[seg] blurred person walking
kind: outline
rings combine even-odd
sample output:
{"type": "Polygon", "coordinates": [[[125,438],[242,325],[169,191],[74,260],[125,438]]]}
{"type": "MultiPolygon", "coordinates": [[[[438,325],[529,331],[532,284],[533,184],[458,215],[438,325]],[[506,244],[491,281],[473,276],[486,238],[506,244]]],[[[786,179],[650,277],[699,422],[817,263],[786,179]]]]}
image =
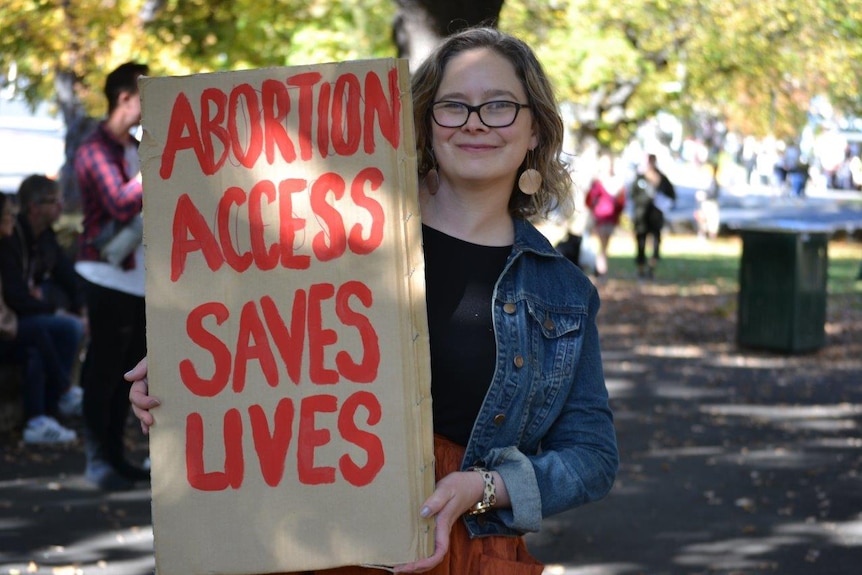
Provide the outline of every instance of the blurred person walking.
{"type": "Polygon", "coordinates": [[[715,239],[718,235],[720,224],[720,207],[718,201],[720,193],[721,187],[718,174],[720,167],[716,164],[711,164],[712,177],[709,186],[705,189],[698,190],[695,195],[697,202],[697,207],[694,213],[694,218],[696,223],[698,238],[707,239],[715,239]]]}
{"type": "Polygon", "coordinates": [[[676,198],[675,188],[665,174],[658,169],[656,154],[648,154],[646,168],[636,177],[631,189],[631,196],[633,204],[633,216],[637,247],[636,263],[638,270],[638,278],[653,278],[660,255],[661,234],[665,220],[663,207],[666,209],[675,204],[676,198]],[[652,236],[652,255],[647,261],[646,250],[648,236],[652,236]]]}
{"type": "Polygon", "coordinates": [[[595,277],[600,278],[606,274],[608,270],[607,256],[610,239],[619,223],[620,216],[625,206],[626,200],[625,186],[623,180],[616,175],[614,160],[610,155],[604,154],[598,158],[597,174],[591,183],[585,201],[592,217],[593,229],[599,241],[599,248],[596,256],[595,269],[595,277]]]}
{"type": "Polygon", "coordinates": [[[783,157],[783,170],[787,183],[786,187],[792,197],[804,197],[806,184],[809,176],[807,163],[803,157],[799,146],[796,142],[792,142],[786,146],[783,157]]]}

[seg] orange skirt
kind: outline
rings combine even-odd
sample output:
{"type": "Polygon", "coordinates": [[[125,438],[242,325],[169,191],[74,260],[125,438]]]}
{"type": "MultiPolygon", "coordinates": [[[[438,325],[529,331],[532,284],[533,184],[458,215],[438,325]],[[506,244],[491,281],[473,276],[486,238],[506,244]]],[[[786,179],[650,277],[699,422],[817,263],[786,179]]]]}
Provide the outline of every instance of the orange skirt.
{"type": "MultiPolygon", "coordinates": [[[[441,564],[426,573],[430,575],[542,575],[543,565],[529,554],[523,538],[494,536],[471,539],[463,521],[458,521],[453,525],[450,541],[450,549],[441,564]]],[[[465,448],[435,434],[434,438],[435,464],[435,477],[437,481],[449,473],[459,470],[463,459],[465,448]]],[[[342,567],[333,569],[295,573],[283,575],[385,575],[387,571],[362,567],[342,567]]]]}

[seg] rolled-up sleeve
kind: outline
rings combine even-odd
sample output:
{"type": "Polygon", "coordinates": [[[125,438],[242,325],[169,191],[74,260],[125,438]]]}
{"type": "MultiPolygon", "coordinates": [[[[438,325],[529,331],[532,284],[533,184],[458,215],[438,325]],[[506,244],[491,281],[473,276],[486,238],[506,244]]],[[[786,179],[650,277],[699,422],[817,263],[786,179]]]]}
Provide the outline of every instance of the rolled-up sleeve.
{"type": "Polygon", "coordinates": [[[511,501],[511,509],[501,509],[496,512],[499,519],[506,527],[521,533],[539,530],[543,518],[601,499],[608,494],[613,485],[619,465],[619,455],[609,398],[604,379],[596,319],[599,303],[598,295],[593,292],[579,354],[572,357],[573,367],[567,395],[559,399],[562,403],[560,410],[540,440],[537,454],[526,454],[516,447],[494,448],[487,453],[485,459],[489,468],[498,472],[504,481],[511,501]]]}

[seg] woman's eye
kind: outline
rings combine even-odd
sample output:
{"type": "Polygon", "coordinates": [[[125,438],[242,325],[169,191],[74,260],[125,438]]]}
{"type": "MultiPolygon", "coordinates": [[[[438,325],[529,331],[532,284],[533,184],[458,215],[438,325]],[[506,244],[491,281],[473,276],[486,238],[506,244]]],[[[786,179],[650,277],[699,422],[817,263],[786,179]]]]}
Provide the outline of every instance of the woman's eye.
{"type": "Polygon", "coordinates": [[[504,101],[494,101],[486,104],[485,106],[492,111],[503,111],[511,109],[514,105],[510,102],[504,101]]]}

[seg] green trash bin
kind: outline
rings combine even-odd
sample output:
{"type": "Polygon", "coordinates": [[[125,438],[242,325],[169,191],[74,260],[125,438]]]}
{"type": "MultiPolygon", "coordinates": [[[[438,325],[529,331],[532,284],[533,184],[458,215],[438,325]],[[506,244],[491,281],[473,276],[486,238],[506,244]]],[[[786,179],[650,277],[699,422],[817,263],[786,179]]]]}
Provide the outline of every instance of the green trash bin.
{"type": "Polygon", "coordinates": [[[742,347],[760,348],[789,353],[797,353],[817,350],[825,344],[825,329],[828,269],[828,232],[814,231],[797,226],[771,228],[749,228],[741,231],[743,245],[739,279],[737,342],[742,347]]]}

